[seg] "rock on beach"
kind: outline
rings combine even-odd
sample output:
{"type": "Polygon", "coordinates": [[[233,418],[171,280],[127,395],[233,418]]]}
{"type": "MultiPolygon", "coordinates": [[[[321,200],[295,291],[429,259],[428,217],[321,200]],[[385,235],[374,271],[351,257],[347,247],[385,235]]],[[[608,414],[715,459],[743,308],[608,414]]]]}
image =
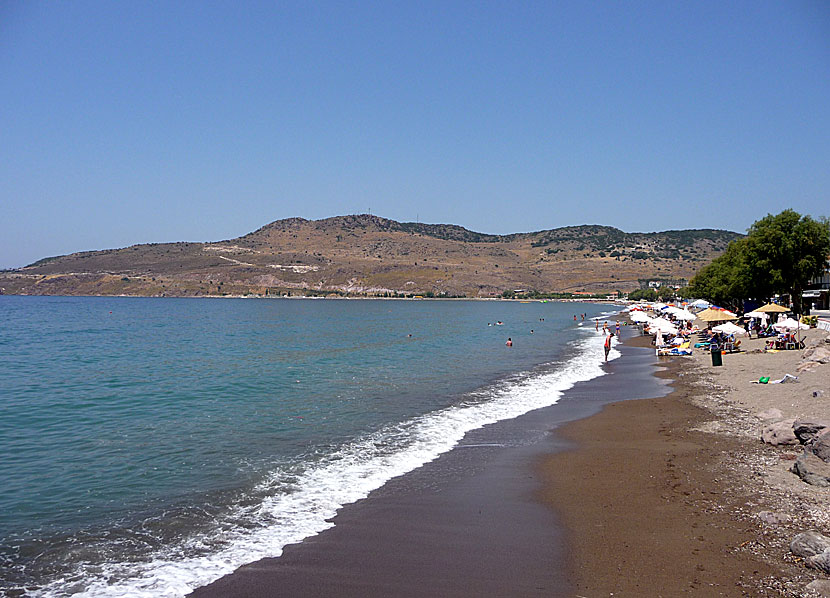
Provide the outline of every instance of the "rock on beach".
{"type": "Polygon", "coordinates": [[[799,440],[794,431],[793,426],[795,419],[787,419],[771,423],[763,427],[760,434],[761,440],[765,443],[775,446],[786,445],[799,445],[799,440]]]}
{"type": "Polygon", "coordinates": [[[814,530],[809,530],[796,535],[790,543],[790,549],[793,554],[800,557],[805,558],[817,555],[822,553],[826,550],[830,549],[830,538],[814,530]]]}
{"type": "Polygon", "coordinates": [[[791,471],[799,476],[805,482],[812,485],[822,487],[830,487],[830,464],[823,461],[809,450],[805,450],[796,460],[791,471]]]}
{"type": "Polygon", "coordinates": [[[801,444],[809,444],[819,434],[830,427],[830,422],[822,421],[800,419],[796,419],[793,424],[793,431],[801,444]]]}

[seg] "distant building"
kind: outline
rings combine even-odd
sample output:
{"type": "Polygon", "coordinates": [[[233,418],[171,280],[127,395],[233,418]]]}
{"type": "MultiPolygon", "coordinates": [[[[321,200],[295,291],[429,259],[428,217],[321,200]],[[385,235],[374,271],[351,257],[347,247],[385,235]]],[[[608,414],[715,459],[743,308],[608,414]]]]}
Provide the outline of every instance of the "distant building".
{"type": "Polygon", "coordinates": [[[802,294],[803,303],[804,307],[813,310],[826,310],[830,309],[830,270],[826,270],[822,275],[812,279],[802,294]]]}
{"type": "Polygon", "coordinates": [[[641,289],[649,289],[647,288],[657,289],[664,286],[677,289],[688,286],[688,279],[679,278],[677,279],[660,279],[654,280],[642,279],[638,281],[641,289]]]}

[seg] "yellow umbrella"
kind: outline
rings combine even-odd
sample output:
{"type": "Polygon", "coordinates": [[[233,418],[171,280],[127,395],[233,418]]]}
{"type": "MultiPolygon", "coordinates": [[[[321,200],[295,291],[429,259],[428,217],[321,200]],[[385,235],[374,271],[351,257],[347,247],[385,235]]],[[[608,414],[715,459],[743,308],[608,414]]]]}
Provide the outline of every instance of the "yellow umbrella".
{"type": "Polygon", "coordinates": [[[736,320],[738,318],[723,311],[710,308],[708,308],[696,315],[698,318],[706,322],[712,322],[736,320]]]}
{"type": "Polygon", "coordinates": [[[753,311],[768,313],[785,313],[791,311],[790,309],[780,305],[772,303],[769,303],[753,311]]]}

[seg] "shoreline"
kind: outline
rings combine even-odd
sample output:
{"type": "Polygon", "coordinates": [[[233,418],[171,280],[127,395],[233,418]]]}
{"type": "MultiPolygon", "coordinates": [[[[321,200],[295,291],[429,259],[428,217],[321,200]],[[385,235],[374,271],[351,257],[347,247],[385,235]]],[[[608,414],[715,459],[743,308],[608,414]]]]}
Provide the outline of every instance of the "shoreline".
{"type": "MultiPolygon", "coordinates": [[[[816,509],[826,511],[830,490],[809,488],[788,471],[795,453],[760,443],[757,434],[761,420],[739,403],[748,393],[758,395],[757,387],[748,387],[753,367],[793,367],[802,352],[727,355],[722,368],[707,367],[708,354],[697,352],[694,358],[656,359],[646,337],[632,336],[629,326],[619,359],[608,363],[609,374],[575,385],[554,405],[471,432],[460,446],[339,511],[330,530],[286,548],[281,557],[251,563],[189,595],[198,598],[245,596],[611,596],[805,596],[805,585],[823,576],[807,568],[787,550],[792,536],[808,528],[830,531],[816,509]],[[521,446],[508,446],[516,435],[524,437],[521,446]]],[[[762,393],[792,393],[788,385],[769,385],[762,393]]],[[[803,392],[817,384],[805,374],[803,392]]],[[[817,380],[824,381],[830,372],[828,365],[817,380]]]]}
{"type": "Polygon", "coordinates": [[[148,299],[235,299],[258,300],[345,300],[398,301],[474,301],[497,302],[532,303],[557,302],[562,303],[587,303],[612,305],[620,307],[628,305],[633,302],[610,299],[588,298],[573,298],[527,299],[492,297],[393,297],[371,296],[328,296],[270,295],[266,296],[260,295],[141,295],[115,294],[77,295],[43,294],[27,294],[5,293],[0,292],[0,297],[48,297],[71,298],[125,298],[148,299]]]}
{"type": "Polygon", "coordinates": [[[626,398],[666,394],[666,384],[652,375],[656,360],[651,350],[623,346],[621,357],[606,364],[610,374],[578,383],[564,393],[557,404],[469,432],[459,446],[404,476],[392,479],[367,498],[343,507],[333,519],[335,526],[300,543],[286,546],[281,556],[244,565],[231,574],[190,593],[194,598],[245,596],[492,596],[572,596],[572,589],[566,566],[568,549],[557,513],[538,498],[543,484],[535,466],[539,459],[566,446],[551,431],[564,423],[594,414],[607,402],[620,398],[621,387],[626,398]]]}

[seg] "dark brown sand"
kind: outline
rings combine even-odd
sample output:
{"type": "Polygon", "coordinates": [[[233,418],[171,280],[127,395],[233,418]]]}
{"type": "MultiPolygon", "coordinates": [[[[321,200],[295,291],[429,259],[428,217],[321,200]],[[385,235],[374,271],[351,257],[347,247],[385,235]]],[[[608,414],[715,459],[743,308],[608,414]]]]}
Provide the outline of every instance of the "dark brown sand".
{"type": "MultiPolygon", "coordinates": [[[[544,459],[545,498],[561,516],[567,530],[571,576],[577,596],[667,596],[768,596],[779,595],[764,588],[763,578],[780,572],[743,547],[763,541],[755,525],[731,517],[731,506],[747,498],[727,491],[725,456],[739,449],[738,441],[687,430],[712,416],[689,401],[698,389],[677,381],[673,393],[663,398],[610,404],[594,417],[571,423],[558,433],[579,447],[575,451],[555,454],[544,459]]],[[[661,375],[674,378],[676,367],[683,367],[676,362],[661,375]]]]}

